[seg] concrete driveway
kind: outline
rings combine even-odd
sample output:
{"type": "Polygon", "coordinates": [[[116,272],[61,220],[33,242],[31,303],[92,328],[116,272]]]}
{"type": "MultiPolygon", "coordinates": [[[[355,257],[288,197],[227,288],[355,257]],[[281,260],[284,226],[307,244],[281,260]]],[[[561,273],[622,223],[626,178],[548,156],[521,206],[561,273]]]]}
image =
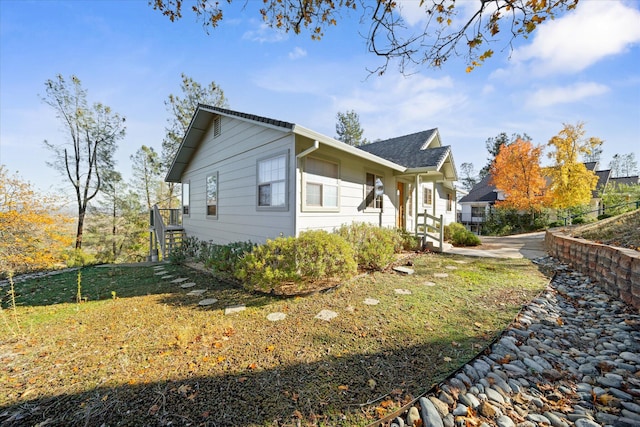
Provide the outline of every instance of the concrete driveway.
{"type": "Polygon", "coordinates": [[[544,241],[545,231],[501,237],[493,236],[480,236],[483,245],[472,247],[452,247],[449,245],[445,246],[444,253],[456,254],[470,256],[504,258],[524,258],[531,259],[546,256],[547,254],[544,247],[544,241]]]}

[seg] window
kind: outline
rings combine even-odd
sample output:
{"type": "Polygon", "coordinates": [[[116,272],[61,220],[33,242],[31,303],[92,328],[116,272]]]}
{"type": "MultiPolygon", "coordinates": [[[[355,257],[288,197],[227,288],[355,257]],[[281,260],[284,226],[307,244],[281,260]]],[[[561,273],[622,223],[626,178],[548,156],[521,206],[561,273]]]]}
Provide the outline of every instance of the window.
{"type": "Polygon", "coordinates": [[[485,208],[483,207],[472,207],[471,210],[471,216],[473,217],[480,218],[484,218],[485,216],[485,208]]]}
{"type": "Polygon", "coordinates": [[[287,156],[283,154],[276,157],[258,161],[257,173],[258,197],[258,207],[273,207],[286,208],[286,188],[287,166],[287,156]]]}
{"type": "Polygon", "coordinates": [[[451,211],[452,209],[453,202],[452,198],[452,194],[451,193],[447,193],[447,202],[446,209],[447,211],[451,211]]]}
{"type": "Polygon", "coordinates": [[[183,215],[189,215],[190,201],[190,187],[189,183],[182,183],[181,197],[182,199],[182,211],[183,215]]]}
{"type": "Polygon", "coordinates": [[[423,205],[427,205],[431,206],[433,203],[433,192],[432,188],[424,187],[423,190],[423,205]]]}
{"type": "Polygon", "coordinates": [[[383,205],[383,195],[377,196],[375,194],[375,184],[377,180],[384,182],[384,178],[382,176],[371,173],[366,173],[366,206],[369,208],[373,208],[382,209],[383,205]]]}
{"type": "Polygon", "coordinates": [[[214,138],[219,136],[221,133],[221,118],[220,116],[216,116],[214,119],[213,125],[214,131],[214,138]]]}
{"type": "Polygon", "coordinates": [[[305,202],[304,206],[315,208],[339,208],[339,164],[311,157],[305,158],[305,202]]]}
{"type": "Polygon", "coordinates": [[[212,217],[217,218],[218,214],[218,175],[219,174],[215,173],[207,176],[206,181],[207,217],[212,217]]]}

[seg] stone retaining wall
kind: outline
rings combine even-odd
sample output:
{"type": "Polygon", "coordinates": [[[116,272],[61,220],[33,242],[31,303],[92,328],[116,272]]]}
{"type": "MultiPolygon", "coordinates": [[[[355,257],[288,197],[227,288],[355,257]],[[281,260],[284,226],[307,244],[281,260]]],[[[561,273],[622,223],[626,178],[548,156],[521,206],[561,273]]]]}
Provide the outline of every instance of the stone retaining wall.
{"type": "Polygon", "coordinates": [[[635,308],[640,310],[640,252],[629,249],[614,247],[570,236],[558,231],[547,231],[545,237],[545,246],[548,254],[569,265],[575,270],[587,275],[600,283],[604,290],[611,295],[615,296],[635,308]]]}

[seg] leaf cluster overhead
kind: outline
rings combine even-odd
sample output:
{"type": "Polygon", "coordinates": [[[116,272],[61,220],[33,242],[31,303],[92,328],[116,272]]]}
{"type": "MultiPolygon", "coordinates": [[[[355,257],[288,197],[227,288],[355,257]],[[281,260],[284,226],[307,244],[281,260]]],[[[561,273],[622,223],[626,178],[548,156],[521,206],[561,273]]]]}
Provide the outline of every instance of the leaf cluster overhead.
{"type": "MultiPolygon", "coordinates": [[[[321,40],[329,28],[336,25],[350,13],[360,14],[360,23],[369,28],[362,34],[366,40],[368,51],[382,58],[384,62],[374,72],[381,74],[385,72],[390,62],[396,60],[400,71],[404,72],[408,67],[425,65],[439,67],[451,56],[463,55],[467,63],[467,71],[471,71],[494,54],[489,45],[502,38],[506,46],[519,37],[526,37],[542,23],[576,7],[579,0],[481,0],[473,3],[475,7],[469,15],[456,0],[420,0],[420,7],[425,15],[420,27],[415,30],[409,27],[401,12],[402,3],[394,0],[377,0],[373,3],[362,0],[314,0],[302,1],[280,0],[263,0],[259,13],[267,25],[278,30],[298,34],[309,32],[312,40],[321,40]]],[[[234,0],[197,0],[190,8],[207,30],[216,28],[225,17],[225,6],[229,6],[234,0]]],[[[149,4],[173,22],[183,17],[184,0],[149,0],[149,4]]],[[[252,5],[248,1],[243,7],[247,8],[252,5]]]]}

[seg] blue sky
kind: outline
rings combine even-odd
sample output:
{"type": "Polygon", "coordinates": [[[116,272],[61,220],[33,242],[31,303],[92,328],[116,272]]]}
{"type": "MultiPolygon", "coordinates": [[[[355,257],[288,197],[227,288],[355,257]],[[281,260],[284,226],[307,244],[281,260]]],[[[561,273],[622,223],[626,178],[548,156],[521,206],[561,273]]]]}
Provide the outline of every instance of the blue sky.
{"type": "MultiPolygon", "coordinates": [[[[495,57],[471,73],[466,73],[463,60],[453,59],[440,69],[421,68],[404,77],[392,65],[382,78],[366,72],[382,63],[368,51],[361,35],[368,27],[359,25],[356,13],[327,31],[323,40],[314,42],[306,35],[281,34],[264,27],[256,3],[240,1],[227,10],[221,26],[207,34],[189,11],[181,21],[173,23],[147,5],[147,1],[33,1],[1,0],[0,5],[0,162],[43,191],[67,191],[69,185],[44,163],[51,158],[42,140],[64,143],[66,136],[50,107],[40,101],[46,79],[75,74],[80,78],[91,102],[102,102],[127,118],[127,133],[118,150],[118,168],[127,177],[131,168],[129,158],[143,143],[159,151],[168,115],[164,103],[170,93],[178,94],[181,72],[204,84],[214,80],[224,91],[231,109],[296,123],[330,136],[335,136],[336,112],[357,111],[367,140],[383,139],[438,127],[445,145],[451,145],[456,166],[471,161],[478,170],[486,163],[485,141],[501,132],[529,134],[535,144],[544,144],[561,130],[563,123],[585,122],[586,135],[604,139],[601,168],[605,168],[613,155],[633,153],[640,161],[640,1],[582,0],[575,11],[540,26],[531,38],[515,42],[513,51],[503,44],[494,45],[495,57]]],[[[416,1],[404,1],[403,16],[416,29],[424,22],[416,1]]],[[[461,14],[478,2],[462,3],[461,14]]]]}

